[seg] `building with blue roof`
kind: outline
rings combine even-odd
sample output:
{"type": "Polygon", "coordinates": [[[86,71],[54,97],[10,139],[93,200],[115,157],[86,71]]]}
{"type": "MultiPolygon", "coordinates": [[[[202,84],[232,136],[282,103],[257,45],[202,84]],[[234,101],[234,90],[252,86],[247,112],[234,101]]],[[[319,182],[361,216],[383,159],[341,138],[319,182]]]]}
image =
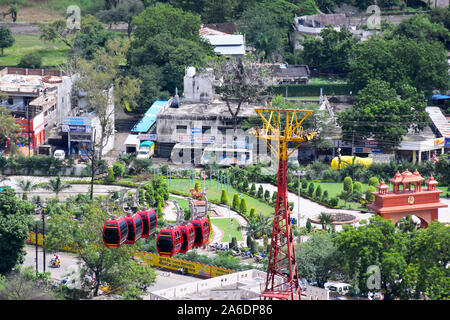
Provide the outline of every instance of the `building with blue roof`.
{"type": "Polygon", "coordinates": [[[157,114],[162,111],[168,102],[169,101],[163,100],[156,100],[152,105],[145,113],[143,117],[131,130],[132,133],[147,133],[153,126],[156,122],[157,118],[157,114]]]}

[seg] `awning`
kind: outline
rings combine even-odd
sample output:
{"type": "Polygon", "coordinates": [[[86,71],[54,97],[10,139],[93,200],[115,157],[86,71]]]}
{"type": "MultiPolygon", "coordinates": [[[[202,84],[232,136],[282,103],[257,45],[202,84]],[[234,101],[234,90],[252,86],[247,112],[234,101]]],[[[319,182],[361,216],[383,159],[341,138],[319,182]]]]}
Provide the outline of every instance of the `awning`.
{"type": "Polygon", "coordinates": [[[450,99],[450,96],[449,95],[435,94],[431,97],[431,100],[443,100],[450,99]]]}
{"type": "Polygon", "coordinates": [[[140,145],[140,147],[152,147],[154,144],[154,142],[152,141],[143,141],[140,145]]]}

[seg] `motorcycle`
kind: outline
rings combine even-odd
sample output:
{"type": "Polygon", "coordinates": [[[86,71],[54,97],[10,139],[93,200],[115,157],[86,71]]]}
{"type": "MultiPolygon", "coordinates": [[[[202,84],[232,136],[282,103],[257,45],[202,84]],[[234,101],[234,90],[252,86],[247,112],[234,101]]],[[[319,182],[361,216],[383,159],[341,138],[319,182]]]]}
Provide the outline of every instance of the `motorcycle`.
{"type": "Polygon", "coordinates": [[[57,268],[61,267],[60,266],[61,260],[59,259],[52,258],[50,261],[50,267],[57,268]]]}

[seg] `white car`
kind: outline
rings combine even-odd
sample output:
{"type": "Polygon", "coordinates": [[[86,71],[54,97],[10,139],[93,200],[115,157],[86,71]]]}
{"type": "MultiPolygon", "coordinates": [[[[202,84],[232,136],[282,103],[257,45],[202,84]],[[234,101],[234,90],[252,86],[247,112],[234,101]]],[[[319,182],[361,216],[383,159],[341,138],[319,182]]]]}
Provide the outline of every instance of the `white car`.
{"type": "Polygon", "coordinates": [[[66,159],[65,158],[65,151],[63,150],[55,150],[53,155],[55,159],[62,160],[66,159]]]}

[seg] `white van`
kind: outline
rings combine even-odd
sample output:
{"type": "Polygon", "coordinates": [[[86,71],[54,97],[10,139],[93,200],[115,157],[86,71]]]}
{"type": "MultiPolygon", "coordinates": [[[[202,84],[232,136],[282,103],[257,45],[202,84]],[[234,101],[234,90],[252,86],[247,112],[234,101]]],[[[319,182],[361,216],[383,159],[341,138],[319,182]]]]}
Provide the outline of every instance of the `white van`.
{"type": "Polygon", "coordinates": [[[347,294],[351,288],[351,285],[347,283],[333,283],[329,285],[327,289],[338,294],[343,295],[347,294]]]}
{"type": "Polygon", "coordinates": [[[53,155],[55,159],[62,160],[66,159],[65,158],[65,151],[63,150],[55,150],[53,155]]]}

